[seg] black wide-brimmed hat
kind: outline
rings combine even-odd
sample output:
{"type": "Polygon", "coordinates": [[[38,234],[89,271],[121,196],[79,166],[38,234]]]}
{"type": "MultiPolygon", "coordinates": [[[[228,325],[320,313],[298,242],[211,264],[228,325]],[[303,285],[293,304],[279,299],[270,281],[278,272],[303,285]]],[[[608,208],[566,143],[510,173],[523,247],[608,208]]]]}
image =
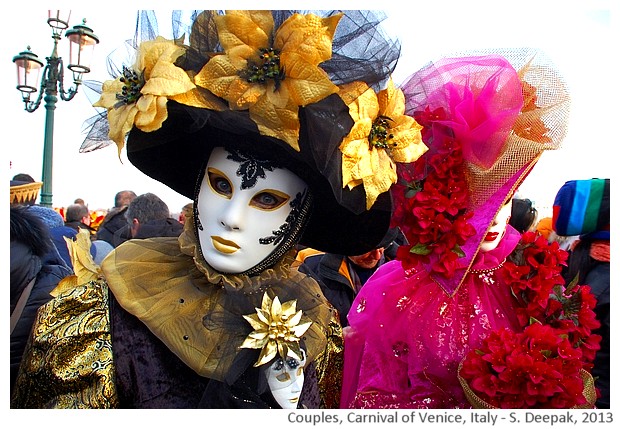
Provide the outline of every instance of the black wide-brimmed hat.
{"type": "Polygon", "coordinates": [[[365,194],[363,188],[343,189],[340,165],[342,161],[338,147],[344,135],[348,134],[352,124],[347,108],[338,96],[333,95],[300,111],[300,152],[296,151],[280,140],[260,135],[256,132],[244,131],[240,123],[245,121],[250,122],[247,112],[215,111],[184,106],[174,102],[168,104],[169,117],[158,131],[147,133],[135,128],[130,132],[127,142],[127,155],[130,162],[147,175],[163,183],[184,196],[195,199],[201,176],[212,148],[219,146],[241,150],[257,157],[267,158],[275,164],[288,169],[304,180],[311,190],[314,203],[309,220],[300,240],[300,244],[325,251],[343,254],[359,254],[361,250],[374,248],[383,237],[389,226],[392,204],[389,192],[381,194],[371,209],[365,210],[365,194]],[[312,139],[322,139],[322,151],[313,151],[312,139]]]}
{"type": "Polygon", "coordinates": [[[313,203],[307,225],[299,241],[302,245],[338,254],[360,254],[375,248],[389,228],[392,206],[389,188],[396,179],[395,162],[412,162],[426,150],[416,121],[404,115],[404,96],[389,79],[399,55],[400,43],[389,38],[379,25],[386,16],[370,11],[295,13],[291,11],[194,11],[185,27],[181,15],[175,15],[173,27],[189,36],[189,44],[152,36],[156,27],[151,13],[141,14],[139,28],[152,35],[140,45],[134,69],[125,68],[117,80],[104,83],[102,97],[96,106],[107,108],[111,137],[121,149],[126,141],[128,158],[138,169],[188,198],[194,199],[211,150],[218,145],[251,153],[254,157],[271,161],[295,173],[309,185],[313,203]],[[364,115],[368,110],[372,115],[370,123],[364,115]],[[358,126],[362,123],[368,124],[367,130],[358,126]]]}

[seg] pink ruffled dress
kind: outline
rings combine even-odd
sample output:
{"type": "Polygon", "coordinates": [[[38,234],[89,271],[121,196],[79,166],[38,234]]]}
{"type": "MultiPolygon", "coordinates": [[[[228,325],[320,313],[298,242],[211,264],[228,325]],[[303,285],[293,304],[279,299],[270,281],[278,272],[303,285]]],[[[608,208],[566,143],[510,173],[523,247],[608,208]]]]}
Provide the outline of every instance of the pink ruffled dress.
{"type": "Polygon", "coordinates": [[[453,295],[449,296],[422,267],[405,272],[399,261],[393,261],[380,267],[364,286],[354,301],[348,316],[351,331],[345,337],[344,376],[341,403],[342,408],[470,408],[457,378],[458,365],[468,351],[480,345],[483,338],[496,328],[507,327],[517,329],[519,325],[513,310],[515,302],[507,286],[500,281],[497,274],[506,258],[514,249],[522,236],[508,224],[505,235],[497,248],[486,253],[479,252],[463,282],[453,295]]]}

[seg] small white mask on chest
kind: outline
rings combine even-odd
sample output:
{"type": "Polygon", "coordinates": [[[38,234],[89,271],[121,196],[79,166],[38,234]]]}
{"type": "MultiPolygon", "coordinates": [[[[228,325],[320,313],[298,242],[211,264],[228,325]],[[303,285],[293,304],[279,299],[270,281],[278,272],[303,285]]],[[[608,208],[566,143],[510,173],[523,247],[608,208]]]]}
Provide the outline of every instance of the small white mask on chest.
{"type": "Polygon", "coordinates": [[[306,363],[306,357],[305,352],[302,348],[303,361],[290,357],[283,359],[279,357],[268,367],[267,372],[268,385],[274,398],[283,409],[292,409],[297,408],[304,382],[304,367],[306,363]]]}

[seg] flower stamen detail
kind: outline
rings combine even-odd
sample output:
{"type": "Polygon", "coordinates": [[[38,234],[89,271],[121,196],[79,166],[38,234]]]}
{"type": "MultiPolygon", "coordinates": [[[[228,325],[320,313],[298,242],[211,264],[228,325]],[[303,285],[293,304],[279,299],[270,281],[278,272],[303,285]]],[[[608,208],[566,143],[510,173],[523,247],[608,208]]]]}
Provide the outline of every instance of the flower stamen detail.
{"type": "Polygon", "coordinates": [[[133,70],[123,65],[122,75],[119,79],[124,85],[122,86],[121,93],[117,93],[116,97],[119,101],[117,107],[123,104],[127,105],[135,102],[141,97],[141,91],[145,84],[144,71],[138,74],[133,70]]]}
{"type": "Polygon", "coordinates": [[[393,141],[395,137],[393,133],[389,132],[391,127],[389,122],[393,122],[392,119],[386,116],[380,116],[374,121],[368,137],[370,148],[380,148],[388,150],[397,146],[397,143],[393,141]]]}
{"type": "Polygon", "coordinates": [[[240,348],[261,349],[258,361],[253,365],[257,367],[270,362],[277,354],[283,359],[290,357],[303,360],[300,345],[301,338],[311,325],[311,321],[301,323],[302,311],[296,309],[296,299],[281,304],[277,296],[272,300],[265,291],[262,301],[261,308],[256,308],[257,312],[253,314],[243,316],[254,329],[246,338],[240,348]]]}
{"type": "Polygon", "coordinates": [[[280,51],[270,48],[260,48],[259,63],[257,64],[250,64],[245,72],[245,77],[248,83],[259,83],[264,84],[268,78],[274,80],[275,86],[274,90],[278,89],[281,83],[285,78],[285,74],[284,67],[280,67],[280,51]]]}

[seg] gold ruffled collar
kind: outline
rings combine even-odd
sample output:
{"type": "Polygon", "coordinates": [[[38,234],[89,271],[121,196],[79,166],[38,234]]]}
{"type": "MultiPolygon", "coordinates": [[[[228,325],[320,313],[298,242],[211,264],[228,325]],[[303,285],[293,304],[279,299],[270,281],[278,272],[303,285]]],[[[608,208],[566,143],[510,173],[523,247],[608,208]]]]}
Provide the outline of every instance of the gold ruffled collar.
{"type": "Polygon", "coordinates": [[[255,361],[254,351],[238,349],[252,328],[242,316],[255,313],[260,304],[265,290],[273,297],[277,295],[282,302],[294,299],[306,318],[313,323],[304,336],[304,343],[311,360],[324,350],[329,322],[333,312],[315,280],[299,272],[296,268],[299,264],[290,252],[273,267],[255,276],[229,275],[218,273],[206,263],[200,254],[192,227],[187,227],[179,238],[156,238],[128,241],[116,248],[102,264],[102,270],[110,289],[122,307],[140,320],[173,352],[199,375],[220,380],[227,380],[234,360],[239,367],[238,353],[245,353],[249,365],[255,361]]]}

